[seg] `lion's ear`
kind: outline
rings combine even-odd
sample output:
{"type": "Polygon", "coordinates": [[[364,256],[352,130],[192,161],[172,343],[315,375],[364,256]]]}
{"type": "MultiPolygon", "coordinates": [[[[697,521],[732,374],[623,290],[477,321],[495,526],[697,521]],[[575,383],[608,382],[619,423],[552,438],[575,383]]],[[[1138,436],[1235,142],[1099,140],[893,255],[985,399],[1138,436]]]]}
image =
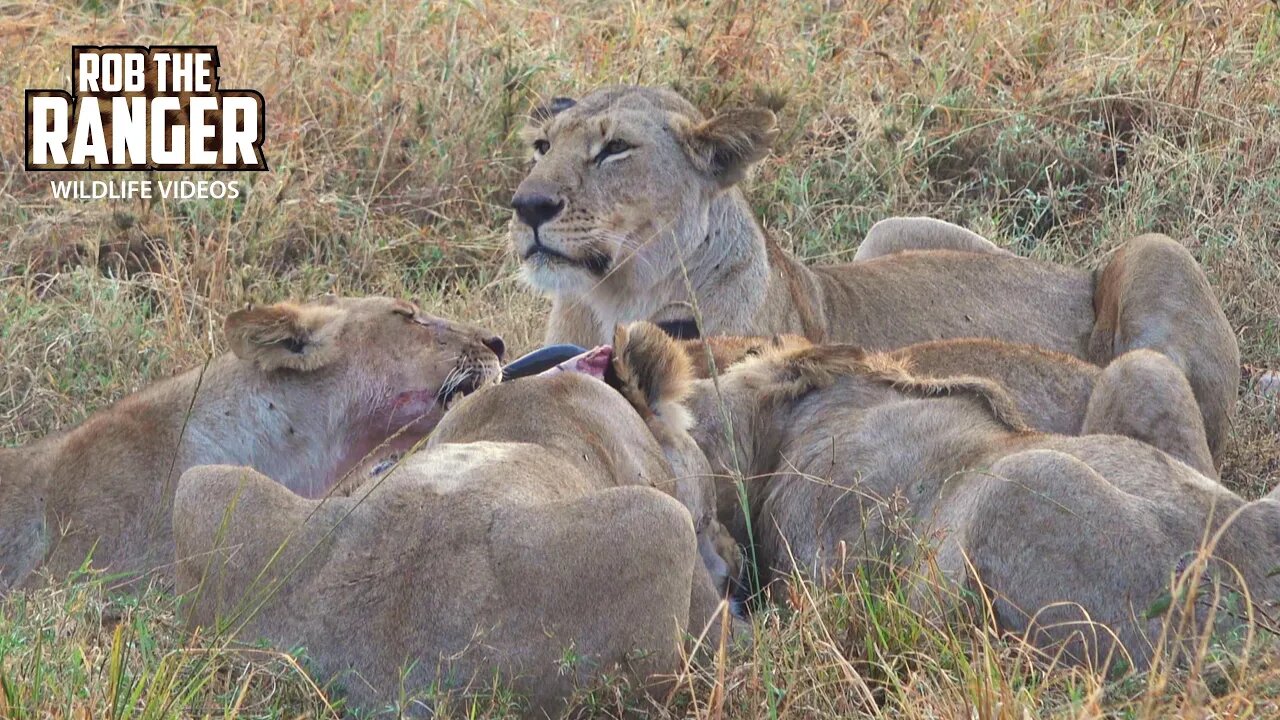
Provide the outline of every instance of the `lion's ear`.
{"type": "Polygon", "coordinates": [[[289,303],[279,303],[272,305],[246,308],[228,315],[225,324],[225,333],[233,353],[241,359],[252,362],[261,369],[267,371],[286,369],[309,371],[326,364],[339,355],[337,337],[346,315],[336,307],[311,305],[301,306],[289,303]]]}
{"type": "Polygon", "coordinates": [[[655,418],[683,431],[689,427],[689,416],[682,403],[691,389],[692,372],[687,355],[677,342],[655,325],[647,322],[637,322],[627,326],[617,325],[613,341],[614,354],[611,377],[607,378],[648,421],[655,418]]]}
{"type": "Polygon", "coordinates": [[[721,187],[729,187],[741,180],[749,168],[767,154],[778,133],[774,112],[764,108],[748,108],[725,112],[701,123],[685,127],[679,131],[687,153],[696,168],[714,178],[721,187]]]}
{"type": "Polygon", "coordinates": [[[554,97],[549,102],[537,105],[529,112],[529,124],[537,128],[556,115],[575,106],[577,104],[576,100],[566,97],[554,97]]]}

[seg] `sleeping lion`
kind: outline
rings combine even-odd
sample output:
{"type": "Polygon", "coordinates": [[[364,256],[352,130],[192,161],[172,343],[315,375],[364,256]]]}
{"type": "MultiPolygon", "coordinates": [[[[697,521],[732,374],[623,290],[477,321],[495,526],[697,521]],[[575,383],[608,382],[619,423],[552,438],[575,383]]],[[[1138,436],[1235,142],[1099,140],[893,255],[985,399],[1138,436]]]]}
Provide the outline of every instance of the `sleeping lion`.
{"type": "MultiPolygon", "coordinates": [[[[1068,355],[1031,346],[986,339],[967,338],[918,343],[888,352],[888,356],[901,362],[904,368],[917,378],[946,379],[961,376],[984,378],[1002,386],[1026,424],[1034,430],[1066,435],[1095,434],[1121,434],[1153,445],[1215,480],[1218,476],[1206,441],[1204,428],[1185,376],[1165,355],[1140,349],[1126,354],[1104,369],[1068,355]]],[[[774,336],[714,336],[679,341],[689,358],[695,378],[706,379],[749,357],[814,346],[803,336],[785,334],[774,336]]]]}
{"type": "MultiPolygon", "coordinates": [[[[1165,356],[1147,350],[1126,354],[1096,379],[1079,437],[1043,432],[1028,427],[1017,400],[990,378],[962,374],[918,376],[910,357],[865,352],[852,346],[778,347],[768,342],[729,366],[716,380],[697,380],[687,402],[695,420],[694,437],[719,475],[744,478],[756,556],[765,581],[786,579],[796,569],[816,576],[913,559],[936,569],[963,592],[948,597],[987,598],[970,609],[987,615],[997,628],[1081,663],[1100,665],[1122,656],[1130,666],[1146,667],[1159,647],[1165,618],[1148,612],[1177,580],[1182,588],[1213,588],[1210,579],[1249,589],[1259,604],[1280,600],[1280,580],[1274,572],[1280,552],[1280,488],[1263,500],[1248,502],[1171,454],[1129,437],[1128,419],[1162,415],[1170,424],[1183,417],[1189,426],[1169,437],[1192,436],[1200,426],[1189,387],[1165,356]],[[1151,381],[1174,381],[1153,392],[1151,381]]],[[[1205,622],[1209,615],[1202,602],[1194,602],[1194,621],[1205,622]]],[[[929,597],[922,582],[912,597],[929,597]]]]}
{"type": "Polygon", "coordinates": [[[510,240],[527,283],[553,300],[546,340],[590,346],[606,341],[615,324],[649,319],[679,336],[800,334],[816,342],[850,342],[871,350],[887,350],[918,342],[964,337],[985,337],[1044,347],[1103,365],[1128,351],[1145,348],[1162,352],[1187,375],[1204,418],[1209,448],[1220,463],[1240,376],[1236,339],[1199,265],[1183,246],[1163,235],[1143,235],[1122,245],[1094,272],[1018,257],[957,226],[925,218],[896,218],[873,225],[853,263],[807,268],[762,233],[737,183],[767,153],[777,134],[774,114],[761,108],[734,110],[707,119],[676,93],[658,88],[614,87],[595,91],[576,101],[562,97],[534,111],[524,135],[533,153],[533,165],[513,195],[510,240]]]}

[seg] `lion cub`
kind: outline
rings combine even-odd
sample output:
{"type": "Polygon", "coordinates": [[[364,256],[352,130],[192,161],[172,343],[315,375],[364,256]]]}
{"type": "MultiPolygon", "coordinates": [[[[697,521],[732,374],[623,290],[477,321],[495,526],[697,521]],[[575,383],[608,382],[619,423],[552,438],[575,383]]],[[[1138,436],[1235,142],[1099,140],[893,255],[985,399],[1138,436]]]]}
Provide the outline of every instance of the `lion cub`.
{"type": "Polygon", "coordinates": [[[689,387],[687,360],[673,342],[651,325],[617,333],[614,343],[574,360],[574,372],[551,372],[482,388],[449,411],[423,448],[346,497],[306,499],[252,469],[224,465],[193,468],[181,476],[173,515],[179,588],[191,594],[190,620],[197,625],[228,621],[243,639],[265,638],[280,648],[305,646],[322,679],[341,674],[353,702],[366,707],[394,701],[401,691],[432,686],[465,689],[499,680],[531,699],[530,713],[556,712],[574,687],[616,667],[657,689],[681,667],[683,638],[709,632],[715,642],[720,598],[699,551],[715,511],[707,461],[688,434],[683,398],[689,387]]]}
{"type": "Polygon", "coordinates": [[[290,491],[320,497],[373,451],[403,450],[423,438],[433,428],[450,400],[498,378],[502,341],[490,333],[422,313],[415,304],[391,298],[328,298],[309,304],[282,303],[231,313],[224,331],[233,353],[217,356],[205,366],[159,382],[96,413],[77,428],[15,450],[0,450],[0,592],[24,580],[38,566],[55,578],[74,571],[91,558],[91,566],[133,578],[171,565],[174,551],[169,518],[178,477],[190,467],[215,463],[250,466],[270,476],[290,491]]]}

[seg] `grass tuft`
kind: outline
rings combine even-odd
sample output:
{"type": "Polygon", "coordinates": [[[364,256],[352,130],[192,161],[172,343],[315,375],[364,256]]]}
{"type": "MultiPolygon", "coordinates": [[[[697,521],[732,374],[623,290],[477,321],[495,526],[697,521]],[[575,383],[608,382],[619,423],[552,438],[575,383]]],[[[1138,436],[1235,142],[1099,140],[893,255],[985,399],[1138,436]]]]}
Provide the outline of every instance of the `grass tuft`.
{"type": "MultiPolygon", "coordinates": [[[[1204,266],[1242,345],[1241,400],[1223,471],[1224,482],[1251,499],[1274,487],[1280,470],[1280,412],[1263,379],[1280,365],[1280,10],[1273,1],[1117,3],[1106,0],[705,2],[604,4],[572,0],[543,4],[390,0],[372,5],[245,0],[179,4],[122,0],[78,3],[29,2],[0,8],[0,107],[19,108],[24,88],[65,86],[72,44],[92,42],[218,43],[225,86],[257,88],[267,98],[269,173],[217,175],[240,180],[249,191],[237,201],[64,202],[52,200],[47,175],[22,169],[22,113],[0,113],[0,446],[14,446],[71,426],[111,401],[221,350],[220,321],[243,304],[333,292],[411,296],[434,311],[498,330],[516,354],[538,342],[547,305],[521,288],[503,241],[509,196],[525,169],[515,131],[534,102],[618,82],[669,85],[706,110],[757,101],[779,112],[782,132],[775,154],[761,165],[747,193],[765,225],[784,244],[813,262],[849,259],[872,222],[895,214],[926,214],[957,222],[1025,255],[1086,265],[1134,234],[1157,230],[1183,242],[1204,266]]],[[[1271,647],[1207,649],[1191,668],[1120,678],[1056,667],[978,626],[964,634],[911,608],[902,585],[857,575],[825,590],[796,577],[786,604],[753,617],[758,642],[680,678],[668,703],[647,702],[616,681],[584,691],[576,706],[584,715],[617,715],[630,708],[657,717],[1030,717],[1280,716],[1277,655],[1271,647]]],[[[120,598],[103,577],[89,577],[0,601],[0,717],[333,717],[345,712],[332,688],[306,674],[306,657],[185,635],[173,600],[158,590],[120,598]]],[[[520,700],[500,691],[468,696],[431,691],[402,697],[401,708],[434,704],[441,717],[509,717],[520,700]]]]}

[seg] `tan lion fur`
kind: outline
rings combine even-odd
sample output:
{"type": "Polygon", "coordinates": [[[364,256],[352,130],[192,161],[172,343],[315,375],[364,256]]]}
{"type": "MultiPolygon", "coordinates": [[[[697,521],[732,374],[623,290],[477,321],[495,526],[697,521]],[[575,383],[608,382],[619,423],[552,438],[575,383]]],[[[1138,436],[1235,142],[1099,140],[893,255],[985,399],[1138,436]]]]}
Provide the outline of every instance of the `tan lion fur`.
{"type": "Polygon", "coordinates": [[[1211,478],[1219,477],[1206,438],[1203,420],[1186,377],[1167,355],[1139,348],[1119,356],[1104,369],[1061,353],[1030,346],[983,339],[962,339],[915,344],[889,353],[905,362],[910,373],[931,377],[976,376],[993,381],[1006,391],[1020,416],[1035,430],[1067,435],[1114,434],[1138,439],[1169,454],[1211,478]]]}
{"type": "Polygon", "coordinates": [[[232,313],[227,320],[227,340],[233,353],[240,358],[251,362],[264,371],[283,369],[309,371],[328,363],[340,355],[346,349],[335,340],[343,327],[343,312],[335,307],[320,305],[307,306],[290,303],[281,303],[264,307],[251,307],[232,313]],[[296,352],[286,346],[295,342],[296,352]]]}
{"type": "MultiPolygon", "coordinates": [[[[1001,388],[1011,404],[996,411],[1010,418],[1010,426],[1021,424],[1038,431],[1069,435],[1118,434],[1141,440],[1168,453],[1210,477],[1217,477],[1196,405],[1184,403],[1191,391],[1184,375],[1164,354],[1139,349],[1125,354],[1103,369],[1068,355],[1031,346],[986,339],[954,339],[914,344],[879,356],[880,360],[916,378],[955,379],[970,377],[993,382],[1001,388]]],[[[681,341],[696,378],[710,378],[713,364],[720,373],[745,358],[812,347],[808,340],[800,336],[719,336],[681,341]]]]}
{"type": "Polygon", "coordinates": [[[1010,256],[1015,255],[975,233],[947,222],[927,217],[894,217],[877,222],[859,245],[854,256],[854,261],[865,260],[908,250],[952,250],[1010,256]]]}
{"type": "Polygon", "coordinates": [[[403,688],[422,688],[438,680],[442,687],[480,689],[497,678],[531,699],[528,714],[555,713],[574,687],[618,670],[658,691],[681,666],[683,634],[700,635],[709,624],[714,645],[719,597],[700,558],[697,515],[709,518],[713,508],[693,512],[671,497],[686,494],[668,459],[671,453],[690,452],[681,462],[705,481],[710,467],[684,428],[685,414],[667,409],[688,387],[687,366],[677,347],[654,326],[620,330],[615,369],[631,387],[626,397],[601,381],[572,372],[524,378],[485,388],[459,402],[441,421],[425,447],[347,497],[308,501],[253,470],[226,466],[198,467],[181,476],[174,514],[179,588],[191,596],[191,621],[202,625],[229,622],[244,639],[266,638],[279,647],[305,647],[321,679],[338,675],[358,707],[386,706],[403,688]],[[683,437],[683,451],[659,439],[683,437]]]}
{"type": "MultiPolygon", "coordinates": [[[[696,381],[688,403],[696,421],[694,436],[715,471],[745,478],[757,556],[766,579],[784,579],[796,568],[818,576],[912,558],[932,563],[951,582],[992,600],[991,619],[1000,630],[1024,636],[1039,646],[1064,649],[1075,662],[1102,663],[1122,652],[1139,668],[1151,661],[1164,618],[1145,615],[1209,537],[1214,557],[1237,569],[1259,602],[1280,599],[1280,582],[1270,574],[1280,548],[1280,504],[1275,497],[1247,503],[1222,485],[1156,448],[1120,435],[1067,436],[1030,431],[1010,423],[990,382],[966,383],[943,395],[930,389],[934,381],[911,382],[904,358],[866,353],[849,345],[769,352],[743,360],[716,379],[696,381]]],[[[1191,433],[1201,426],[1187,383],[1163,388],[1178,397],[1154,398],[1143,375],[1151,368],[1170,370],[1157,378],[1181,378],[1165,357],[1141,350],[1122,359],[1124,372],[1097,380],[1107,399],[1087,409],[1085,422],[1124,428],[1127,405],[1164,408],[1170,421],[1181,413],[1191,433]],[[1123,410],[1108,419],[1106,407],[1123,410]]]]}
{"type": "Polygon", "coordinates": [[[766,351],[784,351],[811,347],[812,343],[803,336],[792,334],[783,334],[769,337],[744,335],[718,335],[678,341],[689,359],[692,374],[695,379],[706,379],[723,372],[733,365],[746,358],[758,356],[766,351]]]}
{"type": "Polygon", "coordinates": [[[607,342],[615,324],[644,320],[658,322],[696,318],[704,335],[801,334],[815,341],[853,343],[871,350],[886,350],[924,341],[965,337],[988,337],[1047,348],[1103,365],[1130,350],[1146,348],[1165,353],[1187,376],[1202,412],[1214,460],[1222,457],[1239,378],[1239,353],[1234,335],[1196,260],[1179,243],[1160,235],[1145,235],[1125,243],[1095,272],[1015,256],[960,227],[927,218],[892,218],[872,226],[855,263],[808,268],[767,239],[736,183],[777,137],[772,114],[763,109],[730,111],[708,120],[675,92],[658,88],[612,87],[590,93],[576,103],[560,98],[552,108],[534,114],[523,136],[537,147],[534,163],[514,198],[542,197],[563,205],[536,230],[517,216],[510,223],[510,239],[528,284],[553,299],[546,340],[590,346],[607,342]],[[628,144],[625,153],[604,154],[611,140],[628,144]]]}
{"type": "Polygon", "coordinates": [[[499,360],[484,344],[491,336],[474,328],[423,315],[411,303],[387,298],[331,299],[311,304],[284,303],[240,311],[227,317],[226,336],[234,352],[211,359],[207,365],[156,383],[94,414],[77,428],[14,450],[0,450],[0,591],[21,582],[39,565],[53,577],[65,576],[93,557],[89,566],[132,577],[161,569],[165,579],[174,556],[169,517],[177,478],[191,466],[219,463],[246,465],[268,474],[289,490],[318,496],[397,431],[404,430],[387,449],[402,449],[424,436],[444,412],[434,401],[443,384],[471,375],[474,382],[497,378],[499,360]]]}

